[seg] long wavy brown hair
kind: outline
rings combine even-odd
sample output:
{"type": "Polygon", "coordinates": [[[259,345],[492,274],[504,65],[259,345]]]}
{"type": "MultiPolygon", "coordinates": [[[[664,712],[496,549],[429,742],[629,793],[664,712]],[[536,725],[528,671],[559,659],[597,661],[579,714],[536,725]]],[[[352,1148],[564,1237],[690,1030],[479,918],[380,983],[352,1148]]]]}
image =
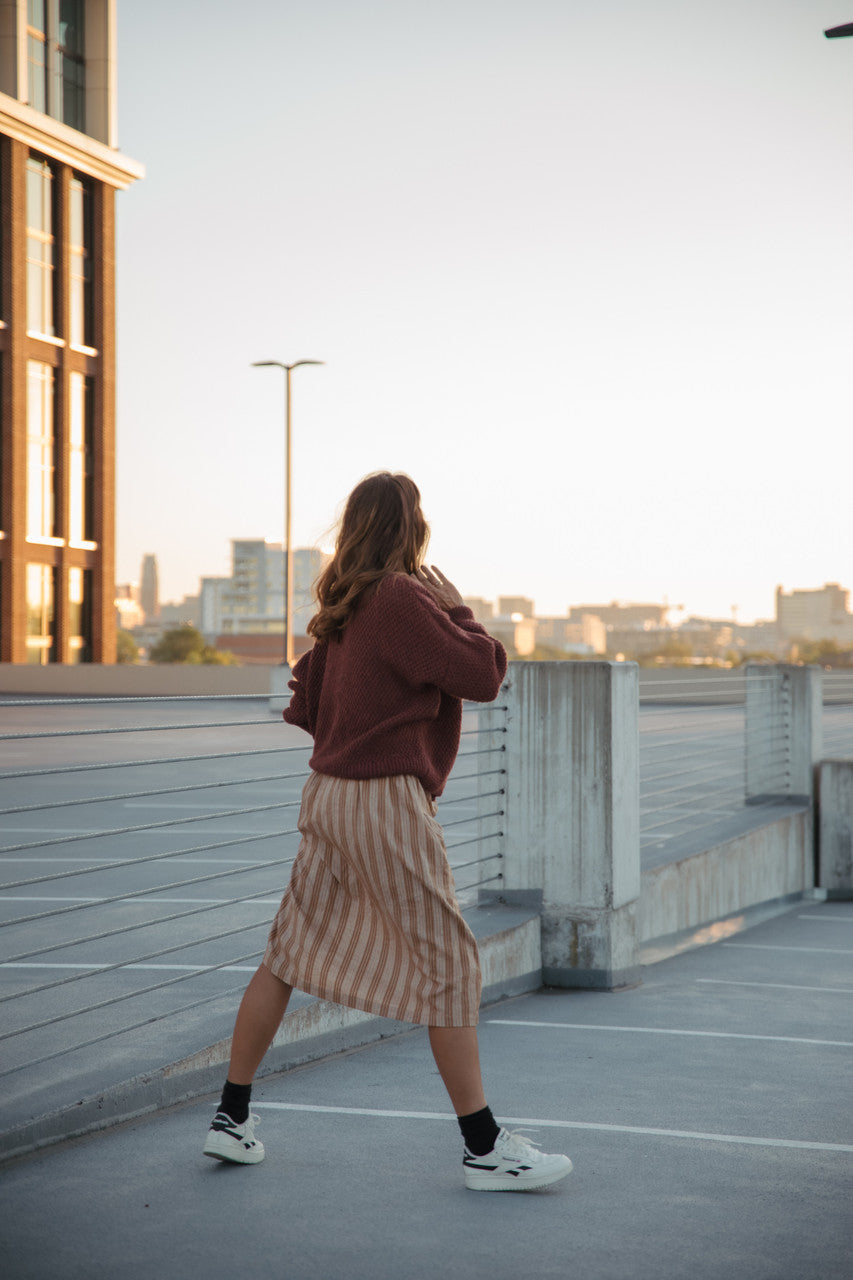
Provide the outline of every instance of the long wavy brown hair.
{"type": "Polygon", "coordinates": [[[421,564],[429,540],[430,530],[421,510],[419,490],[410,476],[382,471],[367,476],[351,491],[339,527],[334,555],[314,585],[319,610],[308,624],[307,631],[318,642],[340,637],[351,618],[363,594],[389,573],[398,572],[412,575],[421,564]]]}

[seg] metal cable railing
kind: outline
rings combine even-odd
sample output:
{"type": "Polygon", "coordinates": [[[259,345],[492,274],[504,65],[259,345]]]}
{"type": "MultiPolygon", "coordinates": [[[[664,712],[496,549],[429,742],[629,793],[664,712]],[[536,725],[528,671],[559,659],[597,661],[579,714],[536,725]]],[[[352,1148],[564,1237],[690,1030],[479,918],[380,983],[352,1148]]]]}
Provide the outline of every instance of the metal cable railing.
{"type": "Polygon", "coordinates": [[[760,707],[757,699],[769,689],[772,678],[752,672],[700,679],[643,680],[640,696],[640,828],[643,863],[648,866],[673,859],[680,844],[713,838],[712,833],[743,811],[749,797],[748,770],[759,766],[776,781],[773,790],[782,790],[786,765],[785,732],[775,711],[760,707]]]}
{"type": "Polygon", "coordinates": [[[837,758],[848,759],[853,758],[853,671],[835,671],[823,673],[823,754],[825,758],[837,758]]]}
{"type": "MultiPolygon", "coordinates": [[[[198,987],[235,968],[253,968],[263,952],[268,925],[297,852],[298,829],[279,820],[281,812],[298,808],[311,746],[282,744],[280,719],[253,714],[254,698],[17,699],[0,702],[18,723],[0,734],[0,803],[5,841],[0,848],[0,867],[11,871],[0,888],[0,982],[5,1027],[0,1037],[0,1079],[40,1067],[240,991],[222,982],[201,995],[198,987]],[[111,734],[172,734],[181,730],[196,749],[146,751],[142,757],[116,759],[111,734]],[[85,709],[103,722],[59,729],[39,723],[36,709],[55,707],[85,709]],[[101,758],[78,762],[68,756],[79,737],[101,758]],[[275,857],[233,857],[269,841],[275,844],[275,857]],[[207,861],[216,867],[201,874],[173,874],[181,865],[207,861]],[[193,716],[178,723],[171,713],[176,703],[193,703],[193,716]],[[208,733],[228,730],[230,751],[217,750],[208,733]],[[12,756],[38,742],[39,765],[12,756]],[[109,1013],[112,1029],[92,1035],[92,1022],[109,1013]],[[146,821],[127,821],[132,807],[155,810],[146,821]],[[216,715],[222,701],[239,703],[231,720],[216,715]],[[244,936],[239,955],[222,959],[221,950],[244,936]],[[263,907],[262,919],[247,921],[233,914],[263,907]],[[70,829],[64,818],[80,812],[84,830],[70,829]],[[246,743],[244,734],[269,736],[271,745],[246,743]],[[137,982],[137,973],[161,970],[158,980],[137,982]],[[233,796],[208,808],[205,796],[233,796]],[[221,895],[198,899],[199,886],[221,895]],[[154,721],[139,722],[154,702],[154,721]],[[146,918],[116,919],[141,910],[146,918]],[[230,888],[239,876],[241,894],[230,888]],[[61,989],[61,1011],[53,1002],[61,989]]],[[[442,823],[462,905],[474,900],[480,886],[502,880],[505,769],[501,767],[502,707],[466,708],[459,761],[442,801],[442,823]]]]}

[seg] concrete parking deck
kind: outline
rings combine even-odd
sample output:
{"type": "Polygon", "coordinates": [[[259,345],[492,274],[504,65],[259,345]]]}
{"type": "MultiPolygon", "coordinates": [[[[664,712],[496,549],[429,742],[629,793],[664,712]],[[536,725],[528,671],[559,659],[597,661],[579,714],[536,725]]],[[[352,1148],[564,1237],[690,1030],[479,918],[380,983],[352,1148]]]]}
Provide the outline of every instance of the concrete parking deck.
{"type": "Polygon", "coordinates": [[[851,1280],[853,1250],[853,903],[804,904],[720,944],[690,951],[646,969],[642,986],[616,994],[546,989],[484,1010],[481,1041],[489,1099],[499,1119],[532,1127],[545,1149],[569,1151],[576,1170],[563,1184],[526,1195],[477,1195],[462,1188],[459,1138],[421,1029],[266,1079],[255,1090],[267,1160],[254,1168],[224,1167],[199,1155],[215,1098],[195,1102],[12,1162],[2,1173],[4,1205],[0,1235],[7,1280],[148,1280],[270,1275],[296,1280],[404,1280],[582,1276],[592,1280],[851,1280]]]}

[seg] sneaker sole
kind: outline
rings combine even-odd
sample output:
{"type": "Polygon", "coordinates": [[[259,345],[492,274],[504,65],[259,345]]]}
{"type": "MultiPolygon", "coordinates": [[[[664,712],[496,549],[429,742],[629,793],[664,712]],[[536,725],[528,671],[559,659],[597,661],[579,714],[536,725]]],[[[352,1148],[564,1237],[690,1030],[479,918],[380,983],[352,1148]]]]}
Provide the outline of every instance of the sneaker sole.
{"type": "Polygon", "coordinates": [[[257,1164],[264,1160],[265,1152],[262,1146],[258,1152],[257,1147],[252,1150],[238,1150],[233,1139],[228,1140],[228,1146],[224,1143],[220,1144],[215,1137],[211,1137],[206,1141],[203,1151],[203,1155],[226,1163],[247,1164],[257,1164]]]}
{"type": "Polygon", "coordinates": [[[465,1175],[465,1184],[467,1189],[478,1191],[500,1191],[519,1192],[539,1189],[559,1181],[566,1177],[572,1170],[573,1166],[569,1160],[568,1166],[533,1179],[526,1179],[522,1181],[509,1175],[465,1175]]]}

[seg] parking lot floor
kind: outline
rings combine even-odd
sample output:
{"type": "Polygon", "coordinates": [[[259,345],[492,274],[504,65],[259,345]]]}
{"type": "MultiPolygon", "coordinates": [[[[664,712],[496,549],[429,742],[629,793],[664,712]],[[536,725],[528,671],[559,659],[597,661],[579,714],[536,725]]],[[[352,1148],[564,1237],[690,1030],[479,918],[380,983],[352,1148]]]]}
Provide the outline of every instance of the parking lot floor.
{"type": "Polygon", "coordinates": [[[422,1028],[262,1080],[252,1101],[268,1157],[256,1167],[229,1167],[201,1157],[201,1147],[217,1098],[198,1100],[12,1161],[0,1173],[3,1207],[0,1230],[5,1280],[181,1280],[268,1276],[292,1280],[399,1280],[581,1276],[589,1280],[850,1280],[853,1268],[853,903],[803,903],[754,929],[646,968],[641,986],[617,993],[545,990],[490,1006],[481,1015],[481,1052],[490,1106],[511,1129],[524,1125],[545,1150],[569,1152],[576,1168],[565,1181],[538,1192],[481,1195],[463,1189],[460,1139],[422,1028]]]}

